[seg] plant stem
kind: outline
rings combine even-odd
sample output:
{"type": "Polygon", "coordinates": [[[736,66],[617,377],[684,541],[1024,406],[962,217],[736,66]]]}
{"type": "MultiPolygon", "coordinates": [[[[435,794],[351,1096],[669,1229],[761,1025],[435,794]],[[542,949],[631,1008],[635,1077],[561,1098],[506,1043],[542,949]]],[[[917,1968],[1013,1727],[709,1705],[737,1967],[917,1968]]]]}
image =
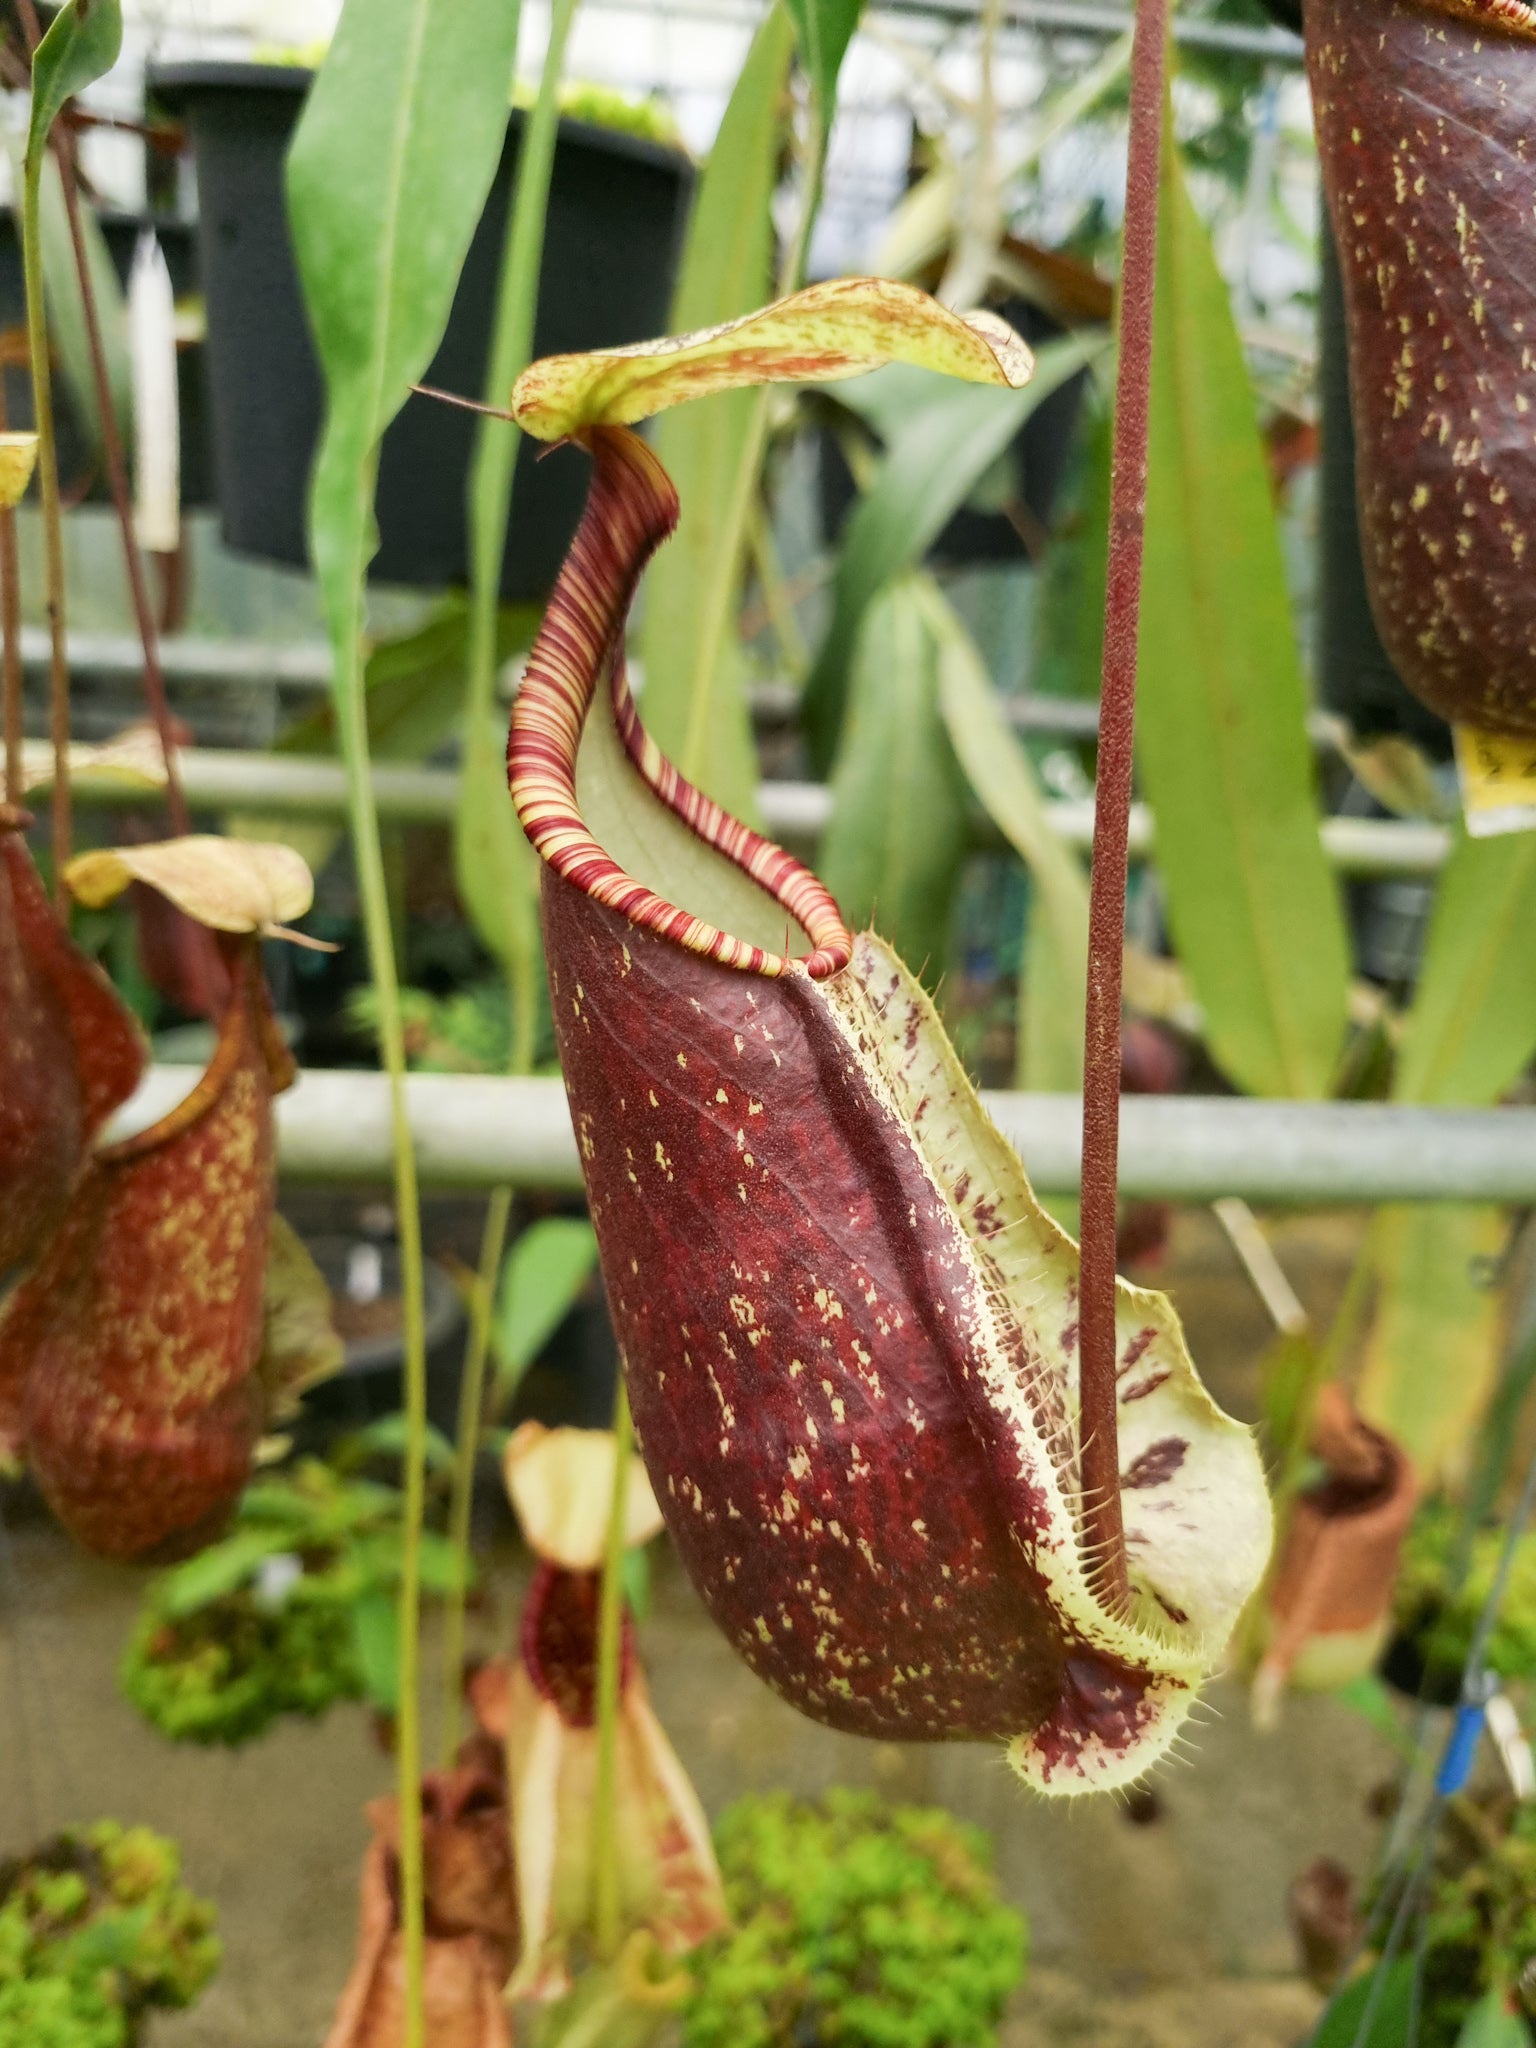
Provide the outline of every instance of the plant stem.
{"type": "Polygon", "coordinates": [[[504,1252],[512,1199],[512,1188],[503,1185],[492,1190],[486,1211],[479,1259],[471,1299],[470,1324],[459,1397],[448,1535],[459,1564],[459,1576],[450,1590],[445,1608],[442,1657],[443,1667],[442,1767],[451,1767],[461,1730],[466,1601],[470,1558],[470,1531],[476,1470],[484,1408],[485,1375],[496,1282],[504,1252]]]}
{"type": "Polygon", "coordinates": [[[68,753],[70,732],[69,685],[66,633],[65,564],[41,258],[39,207],[43,154],[27,158],[23,178],[22,245],[28,339],[38,451],[37,465],[43,514],[47,612],[50,635],[49,718],[54,770],[51,797],[51,842],[54,904],[61,919],[68,918],[69,900],[64,874],[72,848],[72,811],[68,753]]]}
{"type": "MultiPolygon", "coordinates": [[[[398,1710],[396,1733],[397,1793],[400,1823],[400,1910],[405,1966],[405,2048],[426,2048],[424,2009],[424,1884],[421,1824],[420,1631],[420,1537],[425,1499],[426,1396],[423,1257],[417,1171],[405,1097],[406,1063],[397,969],[382,845],[372,783],[364,672],[365,580],[369,549],[366,519],[359,515],[348,538],[347,557],[334,585],[346,593],[331,622],[336,651],[335,693],[338,737],[346,771],[352,852],[378,1013],[377,1030],[389,1087],[394,1186],[400,1251],[406,1441],[399,1611],[398,1710]]],[[[363,509],[372,505],[377,482],[377,441],[359,466],[355,503],[363,509]]]]}
{"type": "MultiPolygon", "coordinates": [[[[20,646],[20,581],[15,514],[12,507],[0,507],[0,701],[3,705],[4,766],[4,795],[8,805],[20,806],[26,790],[22,761],[24,735],[23,680],[20,646]]],[[[0,384],[0,433],[8,427],[3,388],[0,384]]]]}
{"type": "MultiPolygon", "coordinates": [[[[505,406],[514,381],[531,358],[549,190],[558,131],[558,89],[577,0],[553,0],[548,41],[536,104],[525,119],[499,281],[498,299],[484,391],[486,405],[505,406]]],[[[458,1416],[449,1534],[462,1563],[459,1582],[450,1593],[444,1628],[444,1762],[449,1762],[458,1741],[470,1524],[495,1283],[506,1241],[512,1189],[494,1189],[487,1209],[458,1416]]],[[[466,730],[473,735],[493,714],[500,587],[520,429],[511,420],[481,415],[470,479],[471,586],[466,730]]],[[[511,1026],[509,1072],[526,1075],[532,1068],[537,997],[536,943],[530,905],[508,903],[505,939],[511,1026]]]]}
{"type": "Polygon", "coordinates": [[[1139,0],[1131,67],[1131,102],[1124,245],[1119,296],[1119,351],[1091,890],[1084,1065],[1080,1306],[1080,1428],[1084,1542],[1101,1599],[1116,1609],[1129,1602],[1120,1489],[1117,1424],[1116,1243],[1122,980],[1136,675],[1147,479],[1158,207],[1168,38],[1168,0],[1139,0]]]}
{"type": "Polygon", "coordinates": [[[94,387],[101,419],[102,445],[142,652],[145,696],[159,739],[167,777],[166,798],[174,835],[189,834],[191,821],[177,766],[176,745],[159,654],[158,636],[134,527],[126,464],[116,419],[97,306],[84,235],[72,140],[61,134],[55,146],[80,291],[94,387]]]}
{"type": "Polygon", "coordinates": [[[597,1764],[592,1816],[593,1940],[599,1959],[606,1961],[616,1956],[623,1931],[617,1831],[617,1754],[621,1677],[623,1596],[622,1573],[625,1548],[627,1487],[632,1438],[631,1418],[621,1370],[614,1411],[614,1473],[600,1592],[597,1679],[597,1764]]]}

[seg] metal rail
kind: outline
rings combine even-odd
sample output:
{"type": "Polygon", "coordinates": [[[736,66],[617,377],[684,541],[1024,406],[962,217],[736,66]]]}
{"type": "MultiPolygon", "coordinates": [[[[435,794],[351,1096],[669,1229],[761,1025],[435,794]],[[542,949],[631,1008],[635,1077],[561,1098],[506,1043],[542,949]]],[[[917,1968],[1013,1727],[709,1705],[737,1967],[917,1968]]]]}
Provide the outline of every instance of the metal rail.
{"type": "MultiPolygon", "coordinates": [[[[1260,1204],[1334,1205],[1457,1200],[1536,1204],[1536,1109],[1454,1110],[1371,1104],[1313,1104],[1199,1097],[1128,1097],[1121,1106],[1121,1185],[1125,1195],[1197,1202],[1235,1195],[1260,1204]]],[[[408,1107],[423,1181],[448,1186],[577,1189],[581,1175],[564,1090],[559,1080],[416,1074],[407,1083],[408,1107]]],[[[372,1072],[312,1069],[276,1104],[281,1171],[294,1179],[333,1182],[386,1181],[392,1168],[386,1079],[372,1072]]],[[[982,1099],[1045,1193],[1076,1190],[1080,1156],[1080,1103],[1077,1097],[992,1092],[982,1099]]],[[[114,1137],[143,1128],[189,1091],[196,1069],[158,1065],[110,1129],[114,1137]]]]}
{"type": "MultiPolygon", "coordinates": [[[[203,812],[229,809],[341,821],[346,815],[345,775],[338,761],[314,756],[262,754],[235,750],[185,749],[177,758],[189,803],[203,812]]],[[[1449,857],[1450,828],[1432,822],[1330,817],[1320,824],[1324,849],[1340,873],[1349,876],[1434,875],[1449,857]]],[[[380,816],[403,823],[443,823],[453,818],[460,780],[454,769],[380,763],[372,775],[380,816]]],[[[804,846],[817,840],[831,815],[831,792],[823,783],[768,781],[761,786],[760,803],[767,830],[782,842],[804,846]]],[[[73,786],[77,806],[152,808],[164,799],[155,786],[81,773],[73,786]]],[[[1092,845],[1093,805],[1090,800],[1053,800],[1047,806],[1052,825],[1067,844],[1084,850],[1092,845]]],[[[1132,857],[1145,860],[1154,854],[1153,818],[1145,805],[1135,805],[1131,817],[1132,857]]],[[[989,821],[977,822],[981,843],[1002,843],[989,821]]]]}

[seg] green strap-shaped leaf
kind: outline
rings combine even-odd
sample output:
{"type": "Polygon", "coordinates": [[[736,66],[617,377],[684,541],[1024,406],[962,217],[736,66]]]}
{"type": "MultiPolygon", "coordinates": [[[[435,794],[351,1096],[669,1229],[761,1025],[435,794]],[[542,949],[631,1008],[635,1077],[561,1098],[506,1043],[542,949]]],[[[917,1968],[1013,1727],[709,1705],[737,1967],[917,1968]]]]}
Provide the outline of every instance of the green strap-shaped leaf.
{"type": "Polygon", "coordinates": [[[1456,2048],[1532,2048],[1533,2037],[1531,2029],[1506,1990],[1497,1989],[1488,1991],[1469,2014],[1456,2041],[1456,2048]]]}
{"type": "Polygon", "coordinates": [[[824,123],[830,127],[840,67],[862,11],[862,0],[786,0],[798,37],[805,66],[822,111],[824,123]]]}
{"type": "Polygon", "coordinates": [[[1389,1966],[1374,1966],[1365,1970],[1332,1999],[1307,2048],[1401,2048],[1407,2040],[1414,1999],[1415,1968],[1411,1957],[1398,1959],[1389,1966]]]}
{"type": "Polygon", "coordinates": [[[965,781],[946,732],[940,705],[940,651],[918,575],[893,580],[866,612],[855,658],[848,715],[832,779],[833,810],[820,850],[818,869],[852,928],[871,922],[932,988],[945,972],[954,895],[967,844],[965,781]]]}
{"type": "Polygon", "coordinates": [[[1395,1094],[1404,1102],[1479,1105],[1493,1103],[1525,1068],[1536,1048],[1536,833],[1526,832],[1479,840],[1460,833],[1438,885],[1433,916],[1413,1002],[1399,1050],[1395,1094]]]}
{"type": "Polygon", "coordinates": [[[288,188],[294,241],[309,317],[326,383],[329,404],[311,499],[314,559],[335,632],[351,628],[358,573],[374,551],[371,486],[379,439],[428,363],[444,330],[458,275],[502,150],[514,51],[513,14],[502,0],[347,0],[330,52],[312,87],[288,159],[288,188]],[[370,485],[359,505],[359,477],[370,485]]]}
{"type": "Polygon", "coordinates": [[[932,585],[934,606],[941,607],[940,701],[948,734],[973,791],[1029,869],[1031,889],[1019,1026],[1018,1085],[1050,1092],[1075,1092],[1082,1087],[1083,1025],[1088,946],[1088,883],[1079,860],[1055,833],[1028,753],[1008,723],[978,651],[955,613],[932,585]]]}
{"type": "Polygon", "coordinates": [[[29,174],[39,165],[52,125],[66,101],[109,71],[116,61],[122,44],[123,22],[120,0],[67,0],[34,52],[31,77],[32,95],[26,156],[29,174]]]}
{"type": "Polygon", "coordinates": [[[960,505],[1042,401],[1080,371],[1105,346],[1099,335],[1065,337],[1040,350],[1032,380],[1017,391],[962,384],[902,365],[876,373],[902,393],[906,423],[891,442],[870,487],[848,519],[834,583],[832,619],[803,694],[802,722],[815,764],[824,772],[836,749],[843,715],[850,665],[864,611],[877,592],[900,571],[916,564],[960,505]]]}
{"type": "Polygon", "coordinates": [[[1425,1488],[1460,1472],[1497,1378],[1501,1324],[1500,1297],[1491,1279],[1507,1233],[1503,1214],[1498,1208],[1463,1203],[1385,1206],[1373,1220],[1370,1248],[1377,1289],[1376,1307],[1366,1342],[1355,1399],[1366,1419],[1392,1436],[1410,1456],[1425,1488]]]}
{"type": "MultiPolygon", "coordinates": [[[[678,531],[649,570],[638,648],[645,677],[645,718],[649,731],[686,776],[736,815],[751,819],[756,811],[757,768],[745,691],[745,671],[734,624],[750,507],[762,454],[766,401],[762,391],[723,392],[663,416],[654,430],[655,449],[678,488],[682,510],[678,531]]],[[[751,46],[696,193],[670,322],[673,332],[687,332],[742,316],[769,298],[772,243],[771,201],[776,181],[784,86],[793,40],[790,18],[782,5],[771,11],[751,46]]]]}
{"type": "Polygon", "coordinates": [[[463,778],[454,823],[455,874],[460,901],[481,941],[504,964],[533,974],[538,968],[538,861],[516,818],[507,790],[505,721],[490,714],[466,720],[463,755],[463,778]]]}
{"type": "Polygon", "coordinates": [[[498,1391],[505,1401],[574,1305],[597,1264],[597,1242],[591,1227],[584,1219],[553,1217],[540,1220],[521,1233],[508,1253],[502,1269],[492,1335],[498,1370],[498,1391]]]}
{"type": "Polygon", "coordinates": [[[1163,171],[1137,732],[1139,769],[1156,819],[1158,860],[1175,944],[1205,1015],[1211,1053],[1235,1084],[1262,1096],[1320,1097],[1329,1088],[1345,1025],[1349,952],[1338,893],[1321,848],[1301,672],[1276,520],[1246,366],[1224,283],[1170,144],[1163,171]]]}
{"type": "MultiPolygon", "coordinates": [[[[1506,1236],[1503,1215],[1495,1206],[1436,1204],[1413,1209],[1388,1208],[1378,1217],[1372,1241],[1378,1296],[1358,1393],[1363,1413],[1402,1441],[1426,1481],[1458,1469],[1495,1383],[1500,1345],[1499,1299],[1487,1279],[1506,1236]]],[[[1481,1106],[1493,1103],[1527,1066],[1536,1041],[1536,835],[1517,834],[1481,841],[1460,833],[1438,888],[1429,936],[1400,1049],[1394,1085],[1395,1099],[1410,1103],[1481,1106]]]]}

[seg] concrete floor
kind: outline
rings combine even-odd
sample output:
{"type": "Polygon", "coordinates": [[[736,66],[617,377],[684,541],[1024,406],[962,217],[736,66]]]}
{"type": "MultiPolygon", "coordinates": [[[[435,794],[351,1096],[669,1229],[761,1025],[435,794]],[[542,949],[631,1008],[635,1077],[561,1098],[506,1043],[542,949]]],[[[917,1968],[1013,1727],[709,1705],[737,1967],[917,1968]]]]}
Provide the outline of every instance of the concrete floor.
{"type": "MultiPolygon", "coordinates": [[[[1288,2048],[1303,2035],[1317,2003],[1294,1979],[1284,1895],[1297,1868],[1322,1852],[1361,1868],[1376,1836],[1363,1800],[1391,1768],[1385,1750],[1360,1719],[1328,1699],[1293,1700],[1276,1735],[1255,1736],[1236,1687],[1216,1684],[1185,1764],[1162,1775],[1157,1819],[1142,1825],[1128,1806],[1108,1800],[1057,1806],[1028,1799],[1008,1777],[999,1752],[983,1746],[899,1747],[840,1737],[805,1722],[764,1690],[711,1630],[681,1573],[658,1545],[655,1607],[642,1638],[657,1708],[712,1813],[742,1791],[781,1786],[811,1792],[836,1782],[871,1785],[895,1799],[938,1802],[992,1830],[1003,1888],[1029,1914],[1036,1965],[1006,2036],[1007,2048],[1288,2048]]],[[[195,2011],[159,2023],[153,2048],[306,2048],[321,2041],[351,1953],[362,1802],[388,1786],[390,1771],[359,1709],[340,1708],[318,1725],[285,1726],[241,1755],[172,1748],[143,1725],[116,1693],[115,1669],[138,1596],[135,1577],[79,1555],[42,1516],[10,1496],[0,1552],[0,1848],[19,1847],[66,1822],[110,1814],[151,1823],[182,1841],[189,1881],[219,1903],[226,1954],[223,1972],[195,2011]]],[[[1238,1412],[1251,1412],[1266,1325],[1207,1216],[1181,1217],[1169,1263],[1156,1279],[1172,1286],[1215,1392],[1238,1412]]],[[[1337,1295],[1354,1237],[1353,1223],[1312,1218],[1285,1224],[1276,1242],[1304,1298],[1321,1313],[1337,1295]]],[[[526,1567],[508,1543],[490,1561],[488,1603],[475,1628],[484,1650],[508,1641],[526,1567]]]]}

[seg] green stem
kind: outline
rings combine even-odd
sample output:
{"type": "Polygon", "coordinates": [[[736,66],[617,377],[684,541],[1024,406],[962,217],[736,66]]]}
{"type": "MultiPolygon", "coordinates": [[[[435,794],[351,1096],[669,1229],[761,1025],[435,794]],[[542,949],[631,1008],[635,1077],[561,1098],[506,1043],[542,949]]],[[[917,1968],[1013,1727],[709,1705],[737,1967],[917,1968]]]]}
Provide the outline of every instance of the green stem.
{"type": "Polygon", "coordinates": [[[597,1765],[592,1817],[593,1897],[593,1940],[598,1957],[606,1962],[617,1954],[623,1932],[617,1825],[617,1755],[621,1676],[623,1591],[622,1574],[625,1549],[627,1483],[632,1441],[631,1417],[621,1373],[615,1404],[614,1423],[615,1462],[599,1606],[597,1686],[597,1765]]]}
{"type": "MultiPolygon", "coordinates": [[[[396,1750],[406,2007],[404,2048],[426,2048],[424,2005],[424,1889],[421,1829],[420,1626],[420,1538],[425,1498],[426,1393],[423,1256],[417,1171],[406,1106],[406,1059],[386,872],[372,782],[364,671],[364,597],[367,556],[364,521],[358,520],[349,540],[345,609],[335,623],[337,727],[346,772],[353,858],[378,1012],[378,1036],[389,1085],[394,1181],[400,1251],[406,1432],[400,1597],[396,1750]]],[[[379,461],[375,444],[358,476],[356,504],[372,505],[379,461]]]]}
{"type": "MultiPolygon", "coordinates": [[[[549,190],[558,131],[558,89],[577,0],[553,0],[549,38],[538,95],[523,129],[512,207],[502,257],[495,323],[487,368],[485,403],[504,406],[516,379],[531,357],[549,190]]],[[[445,1614],[443,1746],[445,1765],[457,1747],[461,1718],[461,1685],[474,1477],[484,1410],[485,1371],[496,1280],[505,1246],[512,1190],[499,1186],[490,1197],[481,1249],[459,1407],[449,1533],[462,1567],[445,1614]]],[[[481,417],[470,479],[471,583],[466,731],[474,733],[493,715],[501,571],[505,552],[519,430],[510,419],[481,417]]],[[[511,901],[507,907],[506,951],[511,1030],[508,1070],[517,1076],[532,1071],[537,1015],[537,942],[529,905],[511,901]]]]}
{"type": "Polygon", "coordinates": [[[67,916],[69,900],[63,873],[72,848],[72,812],[68,754],[70,722],[66,626],[65,564],[40,239],[40,187],[44,158],[42,151],[26,160],[23,185],[22,232],[24,286],[35,423],[38,440],[37,468],[43,514],[47,611],[50,635],[49,709],[54,768],[51,802],[51,841],[54,901],[61,918],[67,916]]]}
{"type": "Polygon", "coordinates": [[[470,1567],[470,1527],[484,1407],[486,1367],[496,1282],[505,1246],[512,1199],[510,1186],[493,1189],[488,1203],[474,1285],[457,1416],[455,1454],[448,1533],[460,1569],[446,1601],[442,1654],[443,1684],[442,1767],[451,1767],[461,1733],[466,1602],[470,1567]]]}

